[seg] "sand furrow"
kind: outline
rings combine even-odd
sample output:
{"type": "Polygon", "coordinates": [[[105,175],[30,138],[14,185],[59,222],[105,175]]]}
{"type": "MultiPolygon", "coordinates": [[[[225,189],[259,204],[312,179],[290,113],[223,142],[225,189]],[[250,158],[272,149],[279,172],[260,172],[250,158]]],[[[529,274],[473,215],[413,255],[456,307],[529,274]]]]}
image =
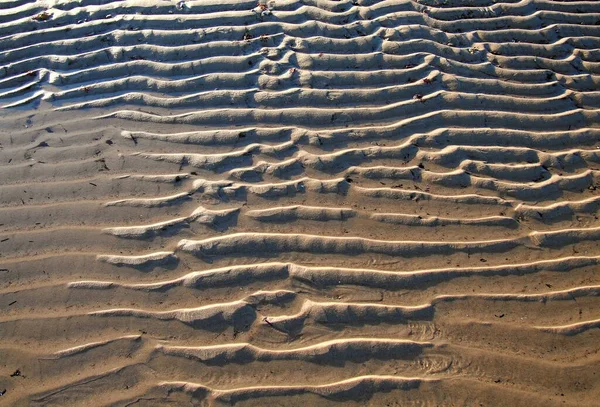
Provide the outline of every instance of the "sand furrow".
{"type": "Polygon", "coordinates": [[[597,240],[600,233],[600,228],[596,228],[570,229],[542,232],[533,231],[527,236],[517,238],[486,241],[458,242],[446,241],[442,242],[430,241],[385,241],[354,237],[323,236],[302,234],[252,233],[237,233],[224,236],[202,240],[181,240],[177,247],[178,251],[191,253],[201,258],[213,256],[271,253],[300,252],[355,255],[369,253],[403,257],[433,255],[446,255],[456,252],[495,253],[504,253],[521,246],[531,246],[540,248],[549,247],[555,248],[587,241],[597,240]]]}

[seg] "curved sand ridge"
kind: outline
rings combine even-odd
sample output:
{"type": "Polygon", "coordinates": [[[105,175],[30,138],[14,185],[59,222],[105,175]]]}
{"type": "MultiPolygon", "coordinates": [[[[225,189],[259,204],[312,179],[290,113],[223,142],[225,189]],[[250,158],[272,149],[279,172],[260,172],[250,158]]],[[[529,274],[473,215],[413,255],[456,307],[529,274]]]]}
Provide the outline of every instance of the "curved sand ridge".
{"type": "Polygon", "coordinates": [[[592,1],[388,0],[135,1],[0,1],[0,292],[4,306],[0,324],[0,399],[11,405],[292,405],[595,405],[598,385],[600,186],[600,3],[592,1]]]}

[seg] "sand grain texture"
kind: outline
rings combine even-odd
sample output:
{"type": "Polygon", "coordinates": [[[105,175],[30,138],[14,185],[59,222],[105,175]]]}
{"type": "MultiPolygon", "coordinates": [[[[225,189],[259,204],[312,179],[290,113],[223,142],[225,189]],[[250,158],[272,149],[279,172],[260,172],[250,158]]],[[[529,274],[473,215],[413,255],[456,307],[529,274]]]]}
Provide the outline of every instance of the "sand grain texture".
{"type": "Polygon", "coordinates": [[[0,307],[0,405],[13,406],[339,406],[598,406],[600,391],[600,1],[514,0],[260,0],[132,0],[8,0],[0,2],[0,307]]]}

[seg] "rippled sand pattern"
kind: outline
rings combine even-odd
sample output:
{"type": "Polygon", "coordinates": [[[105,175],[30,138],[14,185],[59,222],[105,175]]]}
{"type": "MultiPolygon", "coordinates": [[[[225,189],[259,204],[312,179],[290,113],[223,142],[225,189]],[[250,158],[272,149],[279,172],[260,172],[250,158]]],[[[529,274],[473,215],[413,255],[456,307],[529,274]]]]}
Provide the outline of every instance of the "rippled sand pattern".
{"type": "Polygon", "coordinates": [[[510,0],[270,0],[266,2],[227,0],[179,1],[159,0],[3,0],[0,6],[0,399],[5,406],[599,406],[600,395],[600,1],[510,0]]]}

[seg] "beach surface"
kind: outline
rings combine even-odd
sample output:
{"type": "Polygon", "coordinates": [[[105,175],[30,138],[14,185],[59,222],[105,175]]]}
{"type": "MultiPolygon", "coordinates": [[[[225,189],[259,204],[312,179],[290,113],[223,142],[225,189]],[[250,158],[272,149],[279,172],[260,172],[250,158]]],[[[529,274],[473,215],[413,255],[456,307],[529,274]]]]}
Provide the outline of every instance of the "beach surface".
{"type": "Polygon", "coordinates": [[[72,0],[0,1],[0,406],[598,406],[600,390],[600,1],[389,0],[149,1],[72,0]]]}

